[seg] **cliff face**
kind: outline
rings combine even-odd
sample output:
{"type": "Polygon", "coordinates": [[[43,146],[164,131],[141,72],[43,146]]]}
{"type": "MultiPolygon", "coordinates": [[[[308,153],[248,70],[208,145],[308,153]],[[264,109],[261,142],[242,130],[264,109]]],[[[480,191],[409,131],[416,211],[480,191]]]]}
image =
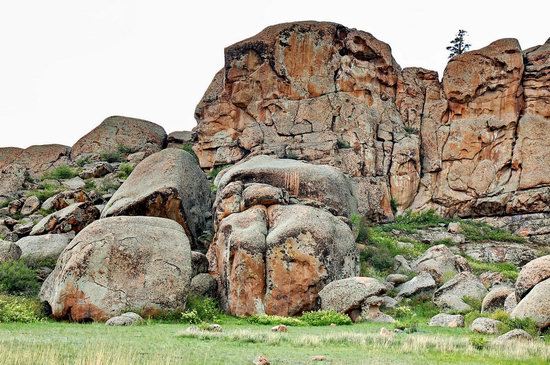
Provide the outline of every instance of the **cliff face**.
{"type": "Polygon", "coordinates": [[[235,163],[251,155],[268,154],[336,166],[352,178],[354,193],[358,200],[360,213],[376,220],[392,218],[391,200],[400,211],[433,208],[446,215],[475,216],[507,215],[550,211],[550,135],[546,128],[550,123],[550,43],[524,51],[515,39],[498,40],[484,48],[455,57],[448,63],[441,83],[436,72],[418,68],[401,69],[392,56],[390,46],[367,33],[332,23],[300,22],[272,26],[253,37],[226,48],[224,68],[217,73],[196,110],[198,140],[193,147],[203,168],[235,163]]]}

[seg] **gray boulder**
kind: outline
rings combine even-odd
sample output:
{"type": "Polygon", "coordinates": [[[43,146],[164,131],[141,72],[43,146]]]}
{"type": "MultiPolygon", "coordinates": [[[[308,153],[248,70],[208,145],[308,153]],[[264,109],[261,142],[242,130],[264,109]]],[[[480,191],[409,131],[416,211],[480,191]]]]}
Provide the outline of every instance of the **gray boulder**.
{"type": "Polygon", "coordinates": [[[519,301],[526,296],[529,291],[539,283],[549,278],[550,278],[550,255],[546,255],[531,261],[524,266],[521,270],[516,281],[515,287],[517,300],[519,301]]]}
{"type": "Polygon", "coordinates": [[[394,284],[395,285],[399,285],[404,283],[408,281],[409,279],[410,278],[406,275],[402,274],[391,274],[386,277],[386,281],[394,284]]]}
{"type": "Polygon", "coordinates": [[[493,344],[498,345],[505,345],[511,343],[509,342],[528,341],[533,341],[533,337],[528,333],[525,331],[521,329],[514,329],[496,338],[493,342],[493,344]]]}
{"type": "Polygon", "coordinates": [[[84,180],[80,177],[78,176],[73,178],[65,180],[62,181],[62,185],[66,188],[70,190],[74,190],[83,189],[86,185],[84,180]]]}
{"type": "Polygon", "coordinates": [[[205,175],[191,155],[183,150],[171,149],[166,149],[150,156],[137,165],[128,178],[114,194],[102,212],[101,217],[120,216],[152,216],[168,218],[178,222],[185,230],[194,243],[207,227],[207,216],[211,210],[210,186],[205,175]]]}
{"type": "Polygon", "coordinates": [[[440,313],[431,318],[428,324],[429,326],[442,327],[449,327],[451,328],[464,327],[464,316],[460,315],[455,315],[443,313],[440,313]]]}
{"type": "Polygon", "coordinates": [[[511,318],[531,318],[541,330],[544,330],[550,326],[550,279],[546,279],[533,287],[529,292],[517,305],[513,310],[511,314],[511,318]]]}
{"type": "Polygon", "coordinates": [[[104,321],[120,314],[127,308],[135,308],[143,312],[183,308],[189,291],[191,270],[191,253],[188,239],[182,227],[171,220],[153,217],[111,217],[94,222],[78,234],[65,249],[59,258],[54,270],[41,287],[40,298],[49,304],[53,318],[68,319],[75,321],[104,321]]]}
{"type": "Polygon", "coordinates": [[[503,324],[500,321],[488,318],[477,318],[471,323],[470,329],[474,332],[485,334],[499,334],[499,327],[503,324]]]}
{"type": "Polygon", "coordinates": [[[1,240],[0,241],[0,263],[3,262],[8,261],[17,260],[20,258],[21,254],[21,250],[18,245],[12,242],[1,240]]]}
{"type": "Polygon", "coordinates": [[[128,312],[122,314],[118,316],[113,317],[108,320],[107,320],[105,324],[111,326],[127,326],[140,324],[144,322],[143,318],[138,314],[133,312],[128,312]]]}
{"type": "Polygon", "coordinates": [[[465,311],[471,310],[471,307],[464,300],[465,297],[481,301],[487,294],[487,290],[475,275],[469,272],[461,272],[434,292],[433,300],[436,305],[444,310],[465,311]]]}
{"type": "Polygon", "coordinates": [[[215,298],[217,290],[217,281],[210,274],[206,273],[200,273],[192,278],[190,288],[190,293],[199,296],[207,297],[211,297],[215,298]]]}
{"type": "Polygon", "coordinates": [[[334,281],[325,286],[319,293],[322,310],[333,310],[342,313],[348,313],[354,309],[361,308],[366,299],[372,296],[377,296],[385,293],[386,289],[384,285],[376,279],[368,277],[352,277],[354,278],[343,279],[334,281]]]}
{"type": "Polygon", "coordinates": [[[39,262],[45,260],[52,260],[56,261],[65,248],[75,236],[73,232],[66,234],[48,234],[36,236],[31,236],[25,237],[16,242],[21,249],[21,258],[25,259],[32,262],[39,262]]]}
{"type": "Polygon", "coordinates": [[[437,285],[433,277],[427,272],[420,272],[419,274],[410,280],[400,285],[396,288],[398,292],[397,297],[400,298],[406,298],[414,296],[423,293],[428,293],[436,289],[437,285]]]}
{"type": "Polygon", "coordinates": [[[419,273],[424,271],[430,273],[430,274],[438,284],[443,284],[446,278],[465,271],[471,271],[469,264],[467,262],[462,256],[456,255],[445,245],[438,245],[429,248],[423,255],[411,263],[411,267],[415,272],[419,273]]]}
{"type": "Polygon", "coordinates": [[[73,232],[78,233],[88,225],[99,218],[100,214],[98,209],[90,202],[83,202],[70,205],[45,217],[31,229],[30,235],[42,235],[48,233],[65,233],[73,231],[73,232]]]}

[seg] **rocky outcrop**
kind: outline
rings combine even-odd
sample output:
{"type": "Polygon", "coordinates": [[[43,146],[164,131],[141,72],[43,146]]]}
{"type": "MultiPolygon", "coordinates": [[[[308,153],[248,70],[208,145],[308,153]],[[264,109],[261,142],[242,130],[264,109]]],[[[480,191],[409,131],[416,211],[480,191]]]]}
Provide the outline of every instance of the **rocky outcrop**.
{"type": "Polygon", "coordinates": [[[531,318],[541,330],[544,330],[550,326],[550,279],[546,279],[533,287],[529,292],[517,305],[513,310],[511,314],[512,318],[531,318]]]}
{"type": "Polygon", "coordinates": [[[260,313],[283,315],[294,315],[317,308],[317,296],[320,290],[331,281],[355,276],[358,271],[358,257],[353,234],[349,226],[341,219],[333,214],[349,215],[353,206],[349,185],[343,174],[336,169],[326,166],[316,166],[292,160],[280,160],[265,156],[257,156],[222,173],[216,179],[218,190],[214,208],[216,234],[208,252],[211,271],[218,280],[218,289],[223,307],[231,313],[239,316],[260,313]]]}
{"type": "Polygon", "coordinates": [[[206,177],[190,154],[182,150],[172,149],[166,149],[148,157],[140,163],[108,202],[102,213],[102,217],[119,216],[152,216],[168,218],[177,222],[183,227],[195,246],[197,239],[208,227],[209,212],[211,205],[209,184],[206,177]]]}
{"type": "Polygon", "coordinates": [[[457,314],[452,314],[440,313],[431,318],[428,324],[429,326],[442,327],[456,328],[460,327],[464,327],[464,321],[465,323],[464,316],[457,314]]]}
{"type": "Polygon", "coordinates": [[[88,225],[99,218],[100,214],[99,210],[90,202],[85,202],[81,203],[75,203],[66,207],[45,217],[32,228],[31,235],[42,235],[48,233],[67,233],[72,231],[78,233],[88,225]]]}
{"type": "Polygon", "coordinates": [[[11,261],[19,259],[21,256],[21,250],[18,245],[12,242],[1,240],[0,241],[0,263],[7,261],[11,261]]]}
{"type": "Polygon", "coordinates": [[[461,256],[453,254],[447,246],[443,245],[438,245],[429,248],[424,254],[414,261],[411,265],[414,271],[418,273],[423,272],[429,273],[435,280],[438,284],[442,284],[456,274],[462,272],[471,270],[466,260],[461,256]]]}
{"type": "Polygon", "coordinates": [[[454,57],[447,66],[441,84],[435,72],[419,68],[400,68],[391,55],[390,47],[367,33],[332,23],[298,22],[270,26],[255,36],[225,48],[225,66],[215,77],[196,110],[197,140],[194,149],[203,168],[238,162],[249,155],[270,154],[338,167],[353,178],[360,213],[374,220],[392,219],[391,200],[399,211],[409,208],[416,210],[433,208],[446,215],[473,216],[496,216],[550,211],[550,190],[548,178],[548,133],[535,133],[543,129],[550,116],[548,97],[550,54],[548,43],[523,52],[516,39],[498,40],[483,48],[454,57]]]}
{"type": "Polygon", "coordinates": [[[54,270],[42,286],[40,297],[49,304],[53,318],[68,319],[75,321],[105,321],[112,317],[121,314],[126,308],[133,308],[144,313],[154,313],[158,310],[184,308],[191,278],[191,254],[189,241],[182,227],[171,220],[153,217],[113,217],[96,221],[79,233],[65,249],[61,255],[54,270]]]}
{"type": "Polygon", "coordinates": [[[159,151],[165,146],[167,137],[165,130],[160,126],[154,123],[138,119],[120,116],[113,116],[106,119],[97,127],[80,139],[72,146],[71,157],[75,162],[80,157],[87,155],[115,152],[133,153],[138,152],[144,152],[148,155],[159,151]]]}
{"type": "Polygon", "coordinates": [[[435,291],[433,296],[433,300],[436,305],[445,310],[460,311],[469,311],[472,309],[470,305],[466,303],[465,299],[470,299],[480,301],[486,296],[487,290],[474,274],[467,272],[461,272],[435,291]]]}
{"type": "Polygon", "coordinates": [[[518,301],[525,297],[532,288],[540,282],[550,278],[550,255],[537,258],[525,265],[521,270],[516,280],[515,287],[516,297],[518,301]]]}
{"type": "Polygon", "coordinates": [[[349,314],[353,309],[361,309],[367,298],[380,295],[386,293],[386,287],[376,279],[367,277],[354,277],[352,278],[338,280],[331,282],[320,291],[319,295],[321,302],[321,309],[326,310],[332,310],[343,313],[349,314]]]}

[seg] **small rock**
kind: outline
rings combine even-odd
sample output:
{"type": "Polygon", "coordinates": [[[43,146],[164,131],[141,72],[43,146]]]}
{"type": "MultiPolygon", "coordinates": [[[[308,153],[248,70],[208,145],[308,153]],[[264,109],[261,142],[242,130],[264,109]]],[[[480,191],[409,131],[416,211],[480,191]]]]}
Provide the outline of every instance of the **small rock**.
{"type": "Polygon", "coordinates": [[[311,360],[314,361],[325,361],[326,359],[326,357],[322,355],[317,355],[313,356],[311,360]]]}
{"type": "Polygon", "coordinates": [[[26,236],[30,233],[33,228],[34,224],[33,222],[24,222],[22,223],[16,224],[13,229],[13,232],[19,236],[19,237],[26,236]]]}
{"type": "Polygon", "coordinates": [[[106,325],[113,326],[124,326],[135,325],[143,322],[143,318],[139,315],[137,313],[131,312],[126,312],[128,313],[124,313],[119,316],[113,317],[108,320],[107,319],[106,325]]]}
{"type": "Polygon", "coordinates": [[[452,222],[448,224],[447,229],[449,233],[453,233],[458,234],[456,233],[461,233],[462,229],[461,228],[460,223],[456,222],[452,222]]]}
{"type": "Polygon", "coordinates": [[[406,258],[405,259],[402,255],[398,255],[394,257],[395,264],[394,266],[394,270],[399,273],[407,274],[411,272],[412,272],[412,268],[411,268],[409,263],[406,258]]]}
{"type": "Polygon", "coordinates": [[[223,331],[222,327],[218,324],[210,324],[207,328],[206,330],[210,332],[221,332],[223,331]]]}
{"type": "Polygon", "coordinates": [[[514,329],[496,338],[493,342],[494,344],[499,345],[505,344],[511,341],[531,341],[534,339],[533,338],[530,334],[523,330],[519,329],[514,329]]]}
{"type": "Polygon", "coordinates": [[[389,282],[390,282],[396,285],[402,284],[408,281],[409,279],[407,275],[401,274],[391,274],[386,277],[386,281],[389,282]]]}
{"type": "Polygon", "coordinates": [[[505,308],[504,306],[506,299],[510,294],[514,292],[513,288],[505,287],[496,287],[489,292],[483,299],[482,304],[481,312],[491,312],[497,309],[505,308]]]}
{"type": "Polygon", "coordinates": [[[79,177],[74,177],[74,178],[62,181],[62,185],[68,189],[73,190],[81,189],[85,187],[85,183],[83,179],[79,177]]]}
{"type": "Polygon", "coordinates": [[[273,327],[272,327],[271,331],[274,332],[287,332],[288,330],[287,326],[281,324],[273,327]]]}
{"type": "Polygon", "coordinates": [[[27,216],[33,213],[39,209],[41,204],[40,200],[35,196],[31,196],[26,199],[24,204],[22,208],[21,209],[21,214],[25,216],[27,216]]]}
{"type": "Polygon", "coordinates": [[[190,293],[198,296],[207,297],[215,297],[217,289],[217,281],[210,274],[206,273],[200,273],[192,278],[191,282],[190,293]]]}
{"type": "Polygon", "coordinates": [[[0,240],[0,263],[2,262],[14,260],[18,260],[20,258],[21,254],[21,250],[18,245],[12,242],[0,240]]]}
{"type": "Polygon", "coordinates": [[[266,356],[259,355],[254,362],[255,365],[270,365],[270,363],[266,356]]]}
{"type": "Polygon", "coordinates": [[[479,275],[479,278],[482,283],[486,288],[490,288],[496,285],[500,284],[505,283],[508,281],[504,276],[502,273],[496,272],[486,272],[479,275]]]}
{"type": "Polygon", "coordinates": [[[503,324],[500,321],[488,318],[477,318],[471,323],[470,329],[475,332],[485,334],[495,334],[499,333],[499,326],[503,324]]]}
{"type": "Polygon", "coordinates": [[[432,317],[428,325],[430,326],[455,328],[460,327],[464,327],[464,316],[460,315],[453,315],[444,313],[440,313],[432,317]]]}
{"type": "Polygon", "coordinates": [[[423,292],[428,292],[434,290],[436,287],[436,283],[432,276],[427,272],[421,272],[416,276],[412,279],[404,283],[397,287],[398,293],[397,298],[410,297],[419,294],[423,292]]]}
{"type": "Polygon", "coordinates": [[[383,337],[393,338],[395,333],[389,330],[384,327],[383,326],[380,330],[380,335],[383,337]]]}
{"type": "Polygon", "coordinates": [[[504,304],[504,310],[508,313],[512,313],[512,312],[515,308],[517,305],[516,295],[514,291],[513,293],[510,293],[506,298],[504,304]]]}

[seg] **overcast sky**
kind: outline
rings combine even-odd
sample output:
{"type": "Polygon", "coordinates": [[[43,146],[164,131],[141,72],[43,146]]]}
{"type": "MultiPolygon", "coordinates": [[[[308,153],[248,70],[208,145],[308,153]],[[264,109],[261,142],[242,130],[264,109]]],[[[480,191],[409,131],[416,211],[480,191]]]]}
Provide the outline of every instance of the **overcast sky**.
{"type": "Polygon", "coordinates": [[[394,57],[401,66],[419,66],[436,70],[441,74],[447,62],[446,46],[459,28],[467,29],[473,48],[480,48],[499,38],[516,37],[524,48],[544,43],[550,36],[550,1],[429,1],[313,0],[245,1],[241,0],[211,1],[66,0],[0,1],[0,146],[26,147],[33,144],[59,143],[70,145],[110,115],[124,115],[150,120],[163,126],[167,131],[190,130],[195,126],[194,109],[215,73],[223,66],[223,48],[257,33],[267,26],[282,22],[301,20],[324,20],[367,31],[391,45],[394,57]]]}

